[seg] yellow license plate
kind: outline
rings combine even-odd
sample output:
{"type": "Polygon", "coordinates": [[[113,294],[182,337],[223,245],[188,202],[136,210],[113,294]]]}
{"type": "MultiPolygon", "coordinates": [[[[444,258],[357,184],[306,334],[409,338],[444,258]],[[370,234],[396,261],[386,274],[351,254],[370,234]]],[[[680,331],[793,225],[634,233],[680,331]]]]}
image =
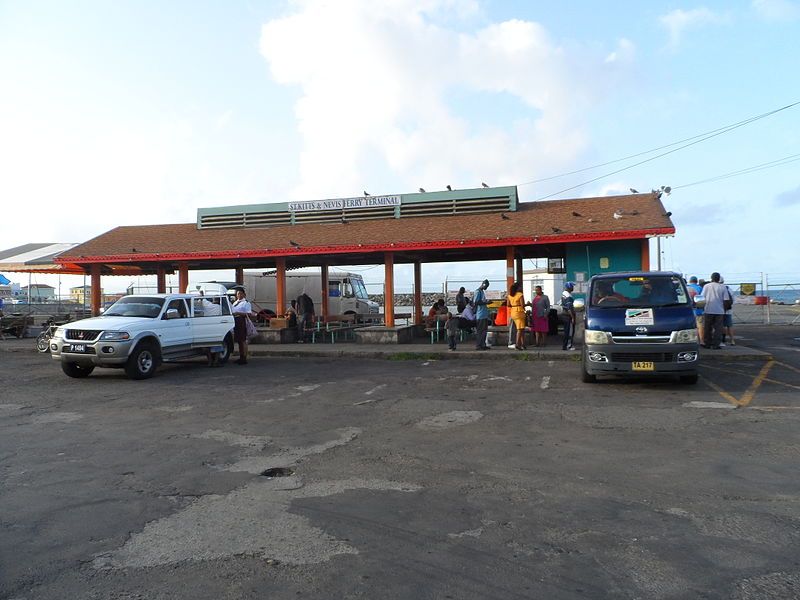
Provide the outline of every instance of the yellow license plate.
{"type": "Polygon", "coordinates": [[[634,361],[636,362],[632,362],[632,371],[655,371],[654,363],[652,362],[634,361]]]}

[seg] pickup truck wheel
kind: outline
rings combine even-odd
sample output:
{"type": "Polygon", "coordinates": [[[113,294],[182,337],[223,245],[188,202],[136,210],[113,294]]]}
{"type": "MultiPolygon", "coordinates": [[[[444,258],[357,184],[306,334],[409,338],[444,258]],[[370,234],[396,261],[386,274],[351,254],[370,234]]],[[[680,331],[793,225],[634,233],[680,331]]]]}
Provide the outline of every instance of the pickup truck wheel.
{"type": "Polygon", "coordinates": [[[234,347],[232,335],[228,334],[222,342],[223,350],[218,357],[218,364],[222,365],[228,362],[233,352],[234,347]]]}
{"type": "Polygon", "coordinates": [[[155,345],[150,342],[140,342],[135,348],[129,357],[125,365],[125,372],[129,378],[139,380],[148,378],[153,376],[157,368],[160,361],[159,353],[155,345]]]}
{"type": "Polygon", "coordinates": [[[581,367],[582,382],[587,383],[596,383],[597,379],[596,375],[591,374],[587,372],[586,365],[586,358],[585,351],[582,358],[581,367]]]}
{"type": "Polygon", "coordinates": [[[692,374],[680,376],[680,381],[682,384],[693,385],[697,383],[699,378],[697,373],[692,374]]]}
{"type": "Polygon", "coordinates": [[[84,366],[78,363],[72,362],[62,362],[61,365],[63,372],[70,377],[75,378],[84,378],[89,376],[95,368],[93,365],[84,366]]]}

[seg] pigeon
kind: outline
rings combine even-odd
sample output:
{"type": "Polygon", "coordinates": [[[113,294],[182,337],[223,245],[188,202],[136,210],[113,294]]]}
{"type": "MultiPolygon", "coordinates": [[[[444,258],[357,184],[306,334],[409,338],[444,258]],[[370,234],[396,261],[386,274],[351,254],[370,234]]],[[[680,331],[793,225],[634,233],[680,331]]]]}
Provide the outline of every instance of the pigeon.
{"type": "Polygon", "coordinates": [[[365,197],[369,197],[370,195],[367,191],[363,191],[364,198],[365,197]]]}
{"type": "Polygon", "coordinates": [[[593,223],[597,221],[593,218],[589,218],[586,222],[593,223]]]}
{"type": "Polygon", "coordinates": [[[448,184],[446,187],[448,191],[452,191],[452,187],[448,184]]]}
{"type": "Polygon", "coordinates": [[[482,182],[481,185],[484,188],[489,188],[490,186],[484,182],[482,182]]]}
{"type": "Polygon", "coordinates": [[[631,193],[636,194],[640,193],[636,190],[637,189],[632,188],[629,188],[631,193]]]}
{"type": "Polygon", "coordinates": [[[619,210],[618,210],[613,213],[613,218],[616,219],[620,219],[623,217],[623,213],[619,210]]]}
{"type": "Polygon", "coordinates": [[[424,188],[420,187],[419,189],[419,193],[426,193],[424,188]]]}
{"type": "Polygon", "coordinates": [[[503,213],[501,213],[501,219],[506,220],[510,220],[510,217],[503,213]]]}
{"type": "Polygon", "coordinates": [[[348,223],[347,219],[343,216],[341,218],[341,222],[342,224],[346,224],[348,223]]]}
{"type": "Polygon", "coordinates": [[[672,213],[671,211],[667,212],[662,215],[666,217],[671,217],[672,213]]]}
{"type": "Polygon", "coordinates": [[[551,227],[551,228],[554,233],[558,233],[562,231],[560,228],[556,227],[551,227]]]}
{"type": "Polygon", "coordinates": [[[291,245],[296,248],[300,248],[300,244],[292,240],[289,240],[290,245],[291,245]]]}
{"type": "Polygon", "coordinates": [[[582,216],[579,212],[575,211],[572,211],[572,215],[576,217],[580,217],[582,216]]]}

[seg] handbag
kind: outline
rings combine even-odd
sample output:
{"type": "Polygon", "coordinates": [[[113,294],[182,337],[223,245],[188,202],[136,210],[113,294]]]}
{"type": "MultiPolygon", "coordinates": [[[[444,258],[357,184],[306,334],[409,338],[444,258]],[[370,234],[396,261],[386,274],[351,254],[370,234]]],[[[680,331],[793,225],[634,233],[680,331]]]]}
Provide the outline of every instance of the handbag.
{"type": "Polygon", "coordinates": [[[732,308],[733,302],[732,298],[728,297],[730,298],[724,298],[723,301],[723,307],[725,311],[731,310],[732,308]]]}
{"type": "Polygon", "coordinates": [[[250,318],[247,315],[245,318],[246,332],[246,336],[248,340],[258,335],[257,329],[250,318]]]}

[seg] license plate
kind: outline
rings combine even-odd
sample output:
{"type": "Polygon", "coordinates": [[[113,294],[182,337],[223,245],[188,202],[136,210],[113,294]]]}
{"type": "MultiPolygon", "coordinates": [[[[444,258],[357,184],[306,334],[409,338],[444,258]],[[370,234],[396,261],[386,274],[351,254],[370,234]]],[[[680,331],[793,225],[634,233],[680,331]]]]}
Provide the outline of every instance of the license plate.
{"type": "Polygon", "coordinates": [[[73,353],[85,353],[87,350],[87,345],[85,344],[69,344],[68,348],[68,352],[73,353]]]}
{"type": "Polygon", "coordinates": [[[636,361],[632,363],[632,371],[654,371],[655,367],[653,362],[636,361]]]}

